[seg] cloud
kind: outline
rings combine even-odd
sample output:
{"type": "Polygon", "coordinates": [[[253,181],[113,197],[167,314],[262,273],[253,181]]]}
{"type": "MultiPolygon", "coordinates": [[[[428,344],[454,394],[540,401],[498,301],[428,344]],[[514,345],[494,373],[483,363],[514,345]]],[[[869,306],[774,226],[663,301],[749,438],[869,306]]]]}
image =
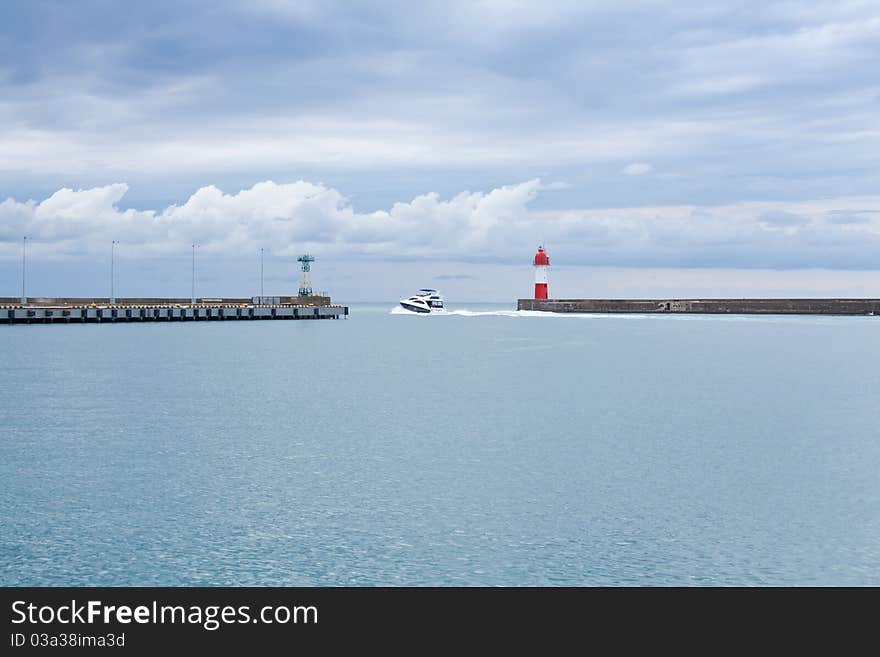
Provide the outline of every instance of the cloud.
{"type": "Polygon", "coordinates": [[[21,3],[5,12],[0,31],[0,190],[16,196],[41,196],[61,186],[89,188],[124,179],[145,199],[176,199],[209,182],[238,190],[265,178],[327,180],[359,199],[373,193],[378,208],[428,189],[457,190],[465,179],[487,188],[500,180],[565,179],[573,183],[559,195],[571,206],[673,203],[719,204],[733,200],[734,190],[761,191],[762,199],[872,194],[880,181],[874,154],[878,151],[876,62],[880,56],[880,13],[875,3],[755,2],[745,11],[738,3],[667,3],[503,2],[380,2],[365,13],[345,3],[262,1],[258,3],[174,3],[162,0],[109,10],[104,2],[86,0],[76,3],[21,3]],[[623,164],[635,174],[645,159],[668,177],[644,176],[637,189],[618,181],[623,164]]]}
{"type": "Polygon", "coordinates": [[[292,255],[304,249],[319,249],[325,253],[414,258],[471,256],[486,244],[490,232],[506,224],[523,224],[527,206],[543,187],[539,179],[496,188],[488,192],[463,192],[443,201],[435,192],[420,195],[407,202],[397,202],[388,210],[359,213],[339,191],[321,184],[302,181],[280,184],[268,180],[230,195],[213,185],[200,188],[183,203],[160,210],[119,210],[118,205],[129,188],[123,182],[85,190],[60,189],[41,202],[6,199],[0,206],[0,239],[8,245],[27,235],[50,252],[70,254],[100,251],[112,238],[138,248],[143,255],[162,255],[196,242],[204,251],[227,255],[271,245],[276,255],[292,255]]]}
{"type": "Polygon", "coordinates": [[[833,224],[839,224],[843,225],[852,224],[867,224],[880,219],[880,211],[876,210],[841,209],[828,212],[828,221],[833,224]]]}
{"type": "Polygon", "coordinates": [[[34,254],[68,258],[103,252],[112,239],[120,240],[131,256],[156,257],[178,254],[197,242],[203,253],[232,258],[268,247],[275,256],[293,256],[307,249],[326,258],[381,261],[440,260],[493,264],[526,262],[536,244],[545,243],[556,265],[602,265],[648,267],[823,267],[835,269],[877,269],[880,249],[880,197],[850,197],[804,201],[753,201],[711,206],[694,205],[550,210],[531,207],[551,186],[534,179],[485,191],[464,191],[445,198],[432,191],[375,211],[359,211],[345,194],[330,186],[301,180],[289,183],[261,182],[231,195],[212,185],[201,187],[184,202],[155,210],[119,209],[129,186],[120,183],[83,190],[61,189],[41,201],[7,199],[0,204],[0,256],[11,261],[19,256],[21,235],[30,236],[34,254]]]}
{"type": "Polygon", "coordinates": [[[629,176],[636,176],[648,173],[653,170],[653,165],[646,163],[636,162],[628,165],[622,170],[622,173],[629,176]]]}
{"type": "Polygon", "coordinates": [[[786,228],[796,226],[802,226],[810,222],[809,218],[783,210],[775,209],[763,212],[758,216],[759,220],[769,227],[777,227],[786,228]]]}

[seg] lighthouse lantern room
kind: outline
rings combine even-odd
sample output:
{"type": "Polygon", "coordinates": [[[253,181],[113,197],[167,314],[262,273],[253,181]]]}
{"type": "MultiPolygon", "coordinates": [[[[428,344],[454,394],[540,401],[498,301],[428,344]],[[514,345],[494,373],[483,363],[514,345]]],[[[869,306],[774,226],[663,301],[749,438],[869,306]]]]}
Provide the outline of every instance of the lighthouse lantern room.
{"type": "Polygon", "coordinates": [[[535,278],[535,282],[534,299],[548,299],[548,279],[549,259],[543,247],[539,246],[534,258],[535,278]]]}

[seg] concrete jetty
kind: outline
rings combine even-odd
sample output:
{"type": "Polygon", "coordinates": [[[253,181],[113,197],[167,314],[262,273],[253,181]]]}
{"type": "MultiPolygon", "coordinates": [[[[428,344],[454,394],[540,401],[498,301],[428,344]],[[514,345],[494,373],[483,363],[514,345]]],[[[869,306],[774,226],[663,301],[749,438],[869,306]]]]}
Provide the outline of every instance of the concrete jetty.
{"type": "Polygon", "coordinates": [[[524,310],[563,313],[614,313],[667,314],[687,313],[700,314],[762,314],[807,315],[880,315],[880,299],[840,298],[809,299],[805,298],[779,299],[756,299],[539,299],[518,299],[517,310],[524,310]]]}
{"type": "Polygon", "coordinates": [[[109,298],[28,298],[24,305],[19,298],[0,297],[0,324],[69,323],[101,323],[163,321],[273,320],[294,320],[337,319],[349,316],[348,306],[333,305],[328,296],[282,297],[227,298],[197,298],[193,304],[191,299],[175,298],[117,298],[113,304],[109,298]]]}

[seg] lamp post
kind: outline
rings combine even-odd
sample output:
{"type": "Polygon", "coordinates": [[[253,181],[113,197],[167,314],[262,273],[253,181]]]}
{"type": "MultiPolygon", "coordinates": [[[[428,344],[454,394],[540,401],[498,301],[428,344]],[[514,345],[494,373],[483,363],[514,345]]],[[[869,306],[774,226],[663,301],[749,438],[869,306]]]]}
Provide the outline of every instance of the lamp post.
{"type": "Polygon", "coordinates": [[[111,278],[110,285],[111,289],[110,300],[111,305],[116,305],[115,288],[115,246],[119,242],[113,239],[111,242],[111,278]]]}
{"type": "Polygon", "coordinates": [[[261,292],[261,297],[265,296],[264,295],[264,268],[263,264],[264,248],[260,248],[260,264],[261,286],[260,288],[261,292]]]}
{"type": "Polygon", "coordinates": [[[195,306],[195,251],[196,245],[194,242],[192,245],[192,277],[191,300],[191,304],[195,306]]]}
{"type": "Polygon", "coordinates": [[[26,305],[27,302],[26,297],[26,254],[27,236],[24,236],[23,239],[22,262],[22,284],[21,305],[26,305]]]}

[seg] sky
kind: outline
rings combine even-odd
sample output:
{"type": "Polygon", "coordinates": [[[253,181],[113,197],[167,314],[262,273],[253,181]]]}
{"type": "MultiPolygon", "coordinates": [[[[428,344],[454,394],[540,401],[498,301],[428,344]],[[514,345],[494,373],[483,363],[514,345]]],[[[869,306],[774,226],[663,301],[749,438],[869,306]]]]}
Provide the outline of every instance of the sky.
{"type": "Polygon", "coordinates": [[[552,297],[727,296],[880,296],[880,6],[876,1],[800,2],[520,2],[515,0],[418,2],[286,2],[281,0],[121,3],[104,0],[63,1],[0,1],[0,297],[21,294],[22,237],[27,235],[27,292],[33,296],[108,295],[111,242],[115,239],[116,294],[189,296],[194,242],[199,296],[258,295],[262,248],[265,294],[289,294],[298,288],[297,254],[311,252],[313,286],[344,302],[394,300],[420,287],[438,287],[450,301],[511,301],[531,294],[531,258],[540,243],[550,252],[552,297]]]}

